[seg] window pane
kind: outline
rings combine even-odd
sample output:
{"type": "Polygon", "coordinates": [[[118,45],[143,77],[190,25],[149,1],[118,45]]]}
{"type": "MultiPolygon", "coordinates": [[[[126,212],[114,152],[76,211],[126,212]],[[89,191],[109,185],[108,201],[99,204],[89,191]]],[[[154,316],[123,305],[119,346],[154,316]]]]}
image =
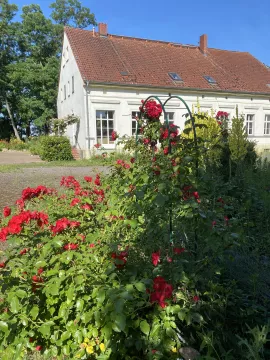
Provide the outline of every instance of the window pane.
{"type": "Polygon", "coordinates": [[[102,128],[107,128],[107,120],[102,120],[102,128]]]}
{"type": "Polygon", "coordinates": [[[172,112],[167,113],[169,114],[169,120],[174,120],[174,113],[172,112]]]}
{"type": "Polygon", "coordinates": [[[114,127],[113,120],[109,120],[108,123],[110,124],[108,124],[110,129],[114,129],[112,128],[114,127]]]}
{"type": "Polygon", "coordinates": [[[100,120],[96,120],[96,127],[99,128],[101,127],[101,121],[100,120]]]}
{"type": "Polygon", "coordinates": [[[108,111],[107,114],[108,112],[108,117],[109,119],[113,119],[114,118],[113,114],[114,116],[114,112],[112,111],[108,111]]]}
{"type": "Polygon", "coordinates": [[[113,130],[114,129],[109,129],[109,137],[111,138],[113,130]]]}
{"type": "Polygon", "coordinates": [[[109,142],[107,137],[103,137],[102,143],[104,144],[108,144],[109,142]]]}
{"type": "Polygon", "coordinates": [[[108,129],[107,128],[103,128],[102,130],[102,134],[104,138],[106,136],[107,138],[108,134],[108,129]]]}
{"type": "Polygon", "coordinates": [[[97,136],[100,137],[101,135],[101,129],[99,128],[97,128],[97,136]]]}

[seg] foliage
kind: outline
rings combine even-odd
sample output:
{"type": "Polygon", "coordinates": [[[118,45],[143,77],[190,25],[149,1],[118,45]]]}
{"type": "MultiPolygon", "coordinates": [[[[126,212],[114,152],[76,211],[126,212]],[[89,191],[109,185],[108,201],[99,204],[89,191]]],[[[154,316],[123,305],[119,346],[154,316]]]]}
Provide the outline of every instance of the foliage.
{"type": "Polygon", "coordinates": [[[72,115],[68,115],[62,119],[55,118],[50,120],[50,128],[52,132],[56,135],[61,136],[63,136],[68,126],[73,124],[77,124],[80,122],[80,118],[78,116],[72,115]]]}
{"type": "Polygon", "coordinates": [[[242,117],[233,117],[231,131],[229,139],[229,147],[231,156],[231,160],[237,163],[243,161],[247,153],[247,148],[248,144],[247,135],[244,123],[244,118],[242,117]]]}
{"type": "Polygon", "coordinates": [[[81,28],[85,28],[91,25],[96,25],[96,22],[94,14],[90,12],[90,9],[82,6],[81,2],[77,0],[57,0],[49,6],[53,9],[53,10],[51,15],[54,21],[59,24],[66,26],[69,26],[81,28]]]}
{"type": "Polygon", "coordinates": [[[4,121],[5,138],[9,139],[11,132],[11,127],[18,140],[24,135],[28,137],[34,132],[38,134],[49,134],[49,120],[56,116],[57,86],[60,68],[60,60],[63,32],[63,23],[82,28],[91,24],[95,24],[95,18],[88,8],[82,6],[77,0],[57,1],[53,5],[52,20],[44,15],[39,5],[33,4],[23,7],[21,13],[21,22],[14,22],[18,9],[15,4],[9,4],[9,0],[2,0],[0,6],[1,13],[0,18],[0,113],[1,119],[0,130],[4,121]]]}
{"type": "Polygon", "coordinates": [[[201,146],[182,134],[174,124],[167,126],[161,122],[158,104],[151,102],[142,105],[141,136],[137,145],[132,140],[125,142],[128,149],[136,151],[136,156],[126,159],[118,159],[111,174],[106,177],[97,176],[93,179],[86,175],[82,183],[70,176],[62,178],[61,185],[66,189],[62,194],[42,186],[24,189],[16,209],[4,209],[0,232],[0,239],[9,245],[0,264],[1,282],[0,322],[2,359],[6,360],[11,353],[15,359],[28,358],[31,353],[41,352],[45,359],[59,358],[106,359],[115,360],[178,359],[189,348],[199,351],[202,359],[244,360],[269,358],[269,327],[267,321],[270,308],[267,288],[257,287],[257,273],[249,275],[248,268],[238,265],[265,260],[263,275],[269,267],[269,230],[270,195],[265,186],[270,180],[269,165],[263,164],[249,168],[250,175],[237,173],[228,183],[214,164],[200,165],[205,152],[201,146]],[[245,272],[245,282],[240,271],[245,272]],[[264,216],[258,209],[264,209],[264,216]]]}
{"type": "Polygon", "coordinates": [[[39,154],[42,160],[48,161],[67,160],[73,160],[72,154],[71,151],[71,146],[69,141],[68,138],[60,136],[44,136],[40,141],[40,152],[39,154]]]}

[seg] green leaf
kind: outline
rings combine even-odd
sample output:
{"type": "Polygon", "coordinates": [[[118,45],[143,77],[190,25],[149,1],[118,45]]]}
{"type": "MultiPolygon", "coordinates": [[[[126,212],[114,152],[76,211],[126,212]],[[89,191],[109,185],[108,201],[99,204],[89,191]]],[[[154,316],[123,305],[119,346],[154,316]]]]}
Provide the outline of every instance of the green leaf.
{"type": "Polygon", "coordinates": [[[48,264],[44,261],[38,261],[35,265],[36,268],[42,268],[46,266],[48,264]]]}
{"type": "Polygon", "coordinates": [[[16,291],[16,295],[20,298],[24,298],[27,297],[27,292],[21,289],[19,289],[16,291]]]}
{"type": "Polygon", "coordinates": [[[49,336],[51,331],[50,329],[53,324],[53,322],[48,322],[43,324],[39,327],[38,331],[41,333],[41,334],[45,336],[49,336]]]}
{"type": "Polygon", "coordinates": [[[115,301],[114,304],[115,310],[117,313],[121,313],[123,311],[124,303],[125,302],[124,299],[119,299],[115,301]]]}
{"type": "Polygon", "coordinates": [[[84,300],[82,299],[78,299],[76,303],[76,307],[78,311],[82,311],[82,310],[84,306],[84,300]]]}
{"type": "MultiPolygon", "coordinates": [[[[117,314],[115,318],[115,323],[114,323],[119,330],[120,331],[124,331],[126,326],[126,316],[123,314],[117,314]]],[[[115,332],[116,331],[114,327],[115,332]]]]}
{"type": "Polygon", "coordinates": [[[64,341],[70,338],[71,334],[69,331],[65,331],[61,336],[61,341],[64,341]]]}
{"type": "Polygon", "coordinates": [[[140,323],[140,328],[143,333],[148,336],[150,331],[150,327],[147,321],[145,320],[140,323]]]}
{"type": "Polygon", "coordinates": [[[99,289],[98,292],[97,296],[96,299],[97,297],[97,302],[101,304],[104,302],[105,298],[105,290],[103,289],[99,289]]]}
{"type": "Polygon", "coordinates": [[[8,328],[8,324],[6,322],[2,321],[0,321],[0,330],[4,332],[5,333],[7,333],[9,329],[8,328]]]}
{"type": "Polygon", "coordinates": [[[13,313],[18,313],[20,307],[20,303],[17,297],[15,296],[14,296],[11,301],[10,304],[10,311],[13,313]]]}
{"type": "Polygon", "coordinates": [[[30,312],[31,317],[35,320],[36,319],[39,312],[39,307],[36,305],[34,305],[30,312]]]}
{"type": "Polygon", "coordinates": [[[73,299],[74,293],[74,289],[75,291],[74,287],[69,287],[69,288],[66,294],[67,296],[68,303],[70,303],[73,299]]]}
{"type": "Polygon", "coordinates": [[[82,275],[77,275],[79,276],[75,277],[75,283],[78,285],[82,284],[84,280],[84,276],[82,275]]]}
{"type": "Polygon", "coordinates": [[[134,285],[138,291],[143,292],[147,291],[146,290],[145,284],[141,282],[137,282],[139,283],[135,283],[134,285]]]}
{"type": "Polygon", "coordinates": [[[154,201],[157,205],[161,207],[164,206],[165,203],[167,199],[168,198],[163,195],[159,193],[156,197],[154,201]]]}

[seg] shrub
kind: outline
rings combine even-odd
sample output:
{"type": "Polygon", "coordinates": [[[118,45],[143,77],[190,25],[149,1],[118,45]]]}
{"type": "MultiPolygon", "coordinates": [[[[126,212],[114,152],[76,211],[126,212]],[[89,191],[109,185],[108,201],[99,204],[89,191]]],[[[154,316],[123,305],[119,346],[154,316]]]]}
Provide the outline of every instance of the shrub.
{"type": "MultiPolygon", "coordinates": [[[[248,274],[237,279],[238,265],[230,272],[231,264],[239,264],[239,249],[247,251],[247,263],[261,251],[264,257],[269,255],[269,247],[253,250],[251,245],[256,246],[256,231],[264,234],[263,220],[267,222],[269,217],[269,196],[263,188],[264,204],[248,183],[242,189],[236,189],[234,183],[226,184],[220,176],[197,169],[197,157],[201,156],[190,139],[183,139],[176,126],[171,123],[169,131],[159,120],[160,109],[154,101],[148,104],[143,120],[143,134],[137,147],[137,155],[128,159],[117,159],[112,173],[107,178],[86,176],[81,182],[71,176],[62,178],[61,185],[66,188],[64,194],[57,194],[55,190],[41,186],[25,189],[17,203],[18,209],[5,209],[1,221],[0,240],[9,244],[8,249],[0,264],[1,288],[0,315],[0,357],[4,360],[9,356],[16,359],[31,358],[31,353],[41,351],[44,358],[104,360],[175,360],[190,347],[200,351],[203,359],[216,359],[237,360],[270,358],[267,347],[269,304],[267,288],[257,295],[255,275],[252,286],[245,286],[248,274]],[[265,204],[265,217],[256,229],[256,219],[260,218],[265,204]]],[[[255,175],[267,184],[270,176],[255,175]]]]}
{"type": "Polygon", "coordinates": [[[48,136],[46,137],[42,137],[40,141],[41,150],[40,148],[39,152],[39,154],[42,160],[48,161],[69,160],[73,160],[73,158],[71,150],[71,145],[68,139],[69,138],[64,137],[52,136],[48,136]]]}

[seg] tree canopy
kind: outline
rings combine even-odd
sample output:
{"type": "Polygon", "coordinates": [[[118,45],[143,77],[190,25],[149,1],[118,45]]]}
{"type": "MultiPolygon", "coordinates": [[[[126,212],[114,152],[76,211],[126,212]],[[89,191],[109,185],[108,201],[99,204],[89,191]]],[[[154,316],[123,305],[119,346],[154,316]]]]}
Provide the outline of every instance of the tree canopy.
{"type": "Polygon", "coordinates": [[[30,135],[34,127],[39,134],[48,132],[50,119],[56,117],[56,109],[57,89],[60,67],[60,59],[64,26],[67,25],[80,28],[84,28],[90,25],[96,25],[95,17],[88,7],[83,7],[78,0],[57,0],[51,4],[52,12],[50,17],[46,17],[38,4],[27,5],[22,8],[20,21],[14,20],[18,12],[18,7],[7,0],[1,0],[0,7],[0,138],[9,138],[12,134],[19,138],[30,135]]]}

